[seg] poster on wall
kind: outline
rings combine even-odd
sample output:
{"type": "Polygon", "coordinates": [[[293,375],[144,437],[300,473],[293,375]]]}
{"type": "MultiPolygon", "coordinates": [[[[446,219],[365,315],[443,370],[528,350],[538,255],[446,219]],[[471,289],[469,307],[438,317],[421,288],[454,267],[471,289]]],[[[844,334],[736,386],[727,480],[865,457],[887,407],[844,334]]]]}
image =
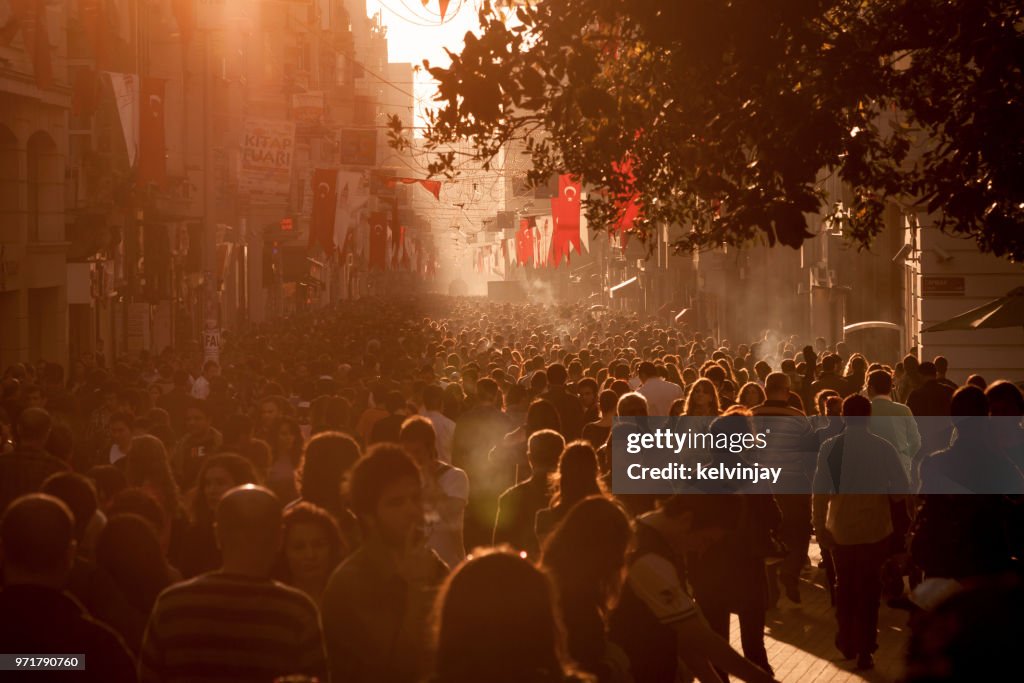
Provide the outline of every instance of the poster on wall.
{"type": "Polygon", "coordinates": [[[245,130],[242,139],[239,178],[239,191],[249,197],[251,204],[286,204],[289,199],[294,148],[295,125],[292,121],[263,119],[248,119],[245,124],[245,130]]]}

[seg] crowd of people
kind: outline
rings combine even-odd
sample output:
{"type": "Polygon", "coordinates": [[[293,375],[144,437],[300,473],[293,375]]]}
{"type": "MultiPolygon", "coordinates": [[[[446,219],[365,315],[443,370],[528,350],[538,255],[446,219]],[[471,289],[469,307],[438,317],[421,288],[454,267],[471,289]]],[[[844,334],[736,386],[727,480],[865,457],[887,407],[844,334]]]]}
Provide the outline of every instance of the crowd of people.
{"type": "Polygon", "coordinates": [[[862,671],[873,667],[880,602],[907,608],[912,634],[906,648],[907,681],[968,680],[977,667],[1008,667],[1020,621],[1020,582],[1024,395],[1009,381],[971,375],[962,386],[947,379],[947,361],[908,355],[890,367],[820,338],[809,343],[771,332],[738,344],[641,314],[578,306],[515,305],[446,297],[411,298],[403,302],[363,299],[265,324],[229,337],[219,359],[205,359],[193,348],[127,355],[110,367],[88,354],[66,368],[51,360],[4,369],[0,418],[0,650],[27,653],[85,653],[83,680],[110,681],[532,682],[670,683],[684,679],[773,681],[773,668],[765,646],[766,614],[782,600],[800,604],[812,538],[821,546],[823,571],[835,605],[837,654],[862,671]],[[680,416],[703,419],[709,431],[751,431],[758,419],[786,417],[781,449],[766,455],[783,470],[779,481],[762,491],[708,495],[613,495],[610,488],[615,417],[680,416]],[[853,496],[858,478],[882,471],[892,491],[853,496]],[[1000,494],[990,494],[976,468],[983,459],[986,472],[998,472],[1000,494]],[[918,429],[915,418],[948,417],[948,430],[918,429]],[[729,646],[730,615],[739,616],[741,653],[729,646]],[[1011,428],[985,431],[978,419],[999,415],[1011,428]],[[976,495],[934,494],[936,480],[976,495]],[[870,422],[873,416],[906,417],[883,426],[870,422]]]}

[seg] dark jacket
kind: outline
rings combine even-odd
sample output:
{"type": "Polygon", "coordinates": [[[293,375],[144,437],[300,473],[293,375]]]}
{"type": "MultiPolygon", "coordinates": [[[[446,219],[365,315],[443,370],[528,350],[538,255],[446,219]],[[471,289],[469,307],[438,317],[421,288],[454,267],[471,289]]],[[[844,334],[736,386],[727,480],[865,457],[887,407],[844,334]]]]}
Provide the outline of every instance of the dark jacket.
{"type": "Polygon", "coordinates": [[[44,480],[54,473],[66,471],[70,468],[65,462],[40,449],[32,449],[24,448],[5,455],[0,454],[0,514],[15,499],[23,495],[38,491],[44,480]]]}
{"type": "Polygon", "coordinates": [[[519,550],[525,551],[532,557],[539,556],[539,546],[534,526],[538,511],[547,507],[550,500],[550,493],[547,474],[540,474],[532,477],[522,483],[508,489],[499,498],[497,515],[493,535],[493,544],[507,543],[519,550]]]}
{"type": "MultiPolygon", "coordinates": [[[[121,682],[129,683],[137,680],[134,662],[123,642],[109,627],[91,618],[79,602],[66,593],[42,586],[28,585],[14,585],[0,589],[0,642],[6,652],[32,654],[82,654],[85,658],[85,669],[81,671],[41,676],[47,680],[94,681],[98,683],[121,682]]],[[[17,680],[12,674],[9,680],[17,680]]]]}
{"type": "Polygon", "coordinates": [[[564,386],[552,385],[539,397],[552,402],[560,418],[561,432],[567,442],[580,437],[584,423],[584,412],[578,397],[568,393],[564,386]]]}
{"type": "Polygon", "coordinates": [[[941,383],[936,379],[929,379],[910,393],[906,403],[916,417],[929,416],[950,416],[950,406],[954,390],[950,387],[941,383]]]}

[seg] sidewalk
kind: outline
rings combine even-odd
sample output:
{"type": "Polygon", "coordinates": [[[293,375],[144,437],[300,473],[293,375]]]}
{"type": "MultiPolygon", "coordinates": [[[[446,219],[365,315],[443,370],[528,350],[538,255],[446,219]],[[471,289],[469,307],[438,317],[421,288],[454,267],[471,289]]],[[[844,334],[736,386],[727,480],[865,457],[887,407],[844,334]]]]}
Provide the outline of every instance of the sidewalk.
{"type": "MultiPolygon", "coordinates": [[[[811,556],[813,567],[805,570],[801,583],[802,605],[794,604],[784,597],[780,598],[778,607],[767,612],[766,645],[769,660],[775,671],[776,678],[784,682],[803,682],[807,681],[892,683],[899,680],[903,670],[903,653],[909,635],[906,627],[907,613],[882,606],[879,617],[879,649],[875,654],[875,669],[868,671],[854,671],[855,661],[843,660],[833,642],[836,631],[835,617],[824,582],[824,572],[816,569],[820,558],[818,547],[812,543],[811,556]]],[[[733,616],[730,632],[732,645],[740,652],[738,619],[733,616]]]]}

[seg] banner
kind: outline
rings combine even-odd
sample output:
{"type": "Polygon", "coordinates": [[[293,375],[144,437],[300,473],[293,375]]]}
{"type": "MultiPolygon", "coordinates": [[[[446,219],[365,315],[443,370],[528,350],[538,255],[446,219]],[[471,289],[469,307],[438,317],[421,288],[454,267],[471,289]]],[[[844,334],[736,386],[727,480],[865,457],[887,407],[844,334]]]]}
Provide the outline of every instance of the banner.
{"type": "Polygon", "coordinates": [[[337,195],[338,169],[315,169],[312,180],[313,194],[312,214],[310,223],[309,246],[319,244],[327,254],[332,254],[335,247],[334,237],[337,206],[337,195]]]}
{"type": "Polygon", "coordinates": [[[555,267],[559,266],[563,257],[568,261],[571,248],[575,247],[577,253],[582,253],[582,247],[580,241],[580,184],[567,175],[563,174],[559,178],[559,196],[551,200],[554,225],[552,247],[552,258],[555,267]]]}
{"type": "Polygon", "coordinates": [[[340,160],[343,165],[376,166],[377,134],[376,129],[342,129],[340,133],[339,148],[340,160]]]}
{"type": "Polygon", "coordinates": [[[368,265],[370,270],[387,270],[387,259],[388,241],[387,218],[386,213],[377,211],[370,214],[368,265]]]}
{"type": "Polygon", "coordinates": [[[149,183],[162,186],[166,179],[166,160],[164,99],[166,80],[161,78],[143,77],[141,81],[140,112],[139,130],[140,134],[139,147],[139,160],[136,178],[137,187],[143,187],[149,183]]]}
{"type": "Polygon", "coordinates": [[[525,218],[520,220],[520,225],[515,237],[515,249],[516,261],[519,266],[524,267],[534,262],[534,247],[532,219],[525,218]]]}
{"type": "Polygon", "coordinates": [[[292,94],[292,118],[296,121],[301,123],[314,124],[320,123],[323,119],[325,108],[325,96],[324,91],[308,91],[310,92],[292,94]]]}
{"type": "Polygon", "coordinates": [[[133,74],[107,72],[111,84],[126,147],[129,168],[135,166],[138,154],[139,128],[139,85],[137,77],[133,74]]]}
{"type": "Polygon", "coordinates": [[[554,228],[552,216],[537,216],[534,231],[534,263],[535,267],[545,267],[549,264],[552,251],[552,244],[554,228]]]}
{"type": "Polygon", "coordinates": [[[239,185],[240,192],[249,196],[251,202],[268,204],[289,202],[295,130],[295,122],[280,120],[250,119],[246,121],[242,142],[239,185]]]}

